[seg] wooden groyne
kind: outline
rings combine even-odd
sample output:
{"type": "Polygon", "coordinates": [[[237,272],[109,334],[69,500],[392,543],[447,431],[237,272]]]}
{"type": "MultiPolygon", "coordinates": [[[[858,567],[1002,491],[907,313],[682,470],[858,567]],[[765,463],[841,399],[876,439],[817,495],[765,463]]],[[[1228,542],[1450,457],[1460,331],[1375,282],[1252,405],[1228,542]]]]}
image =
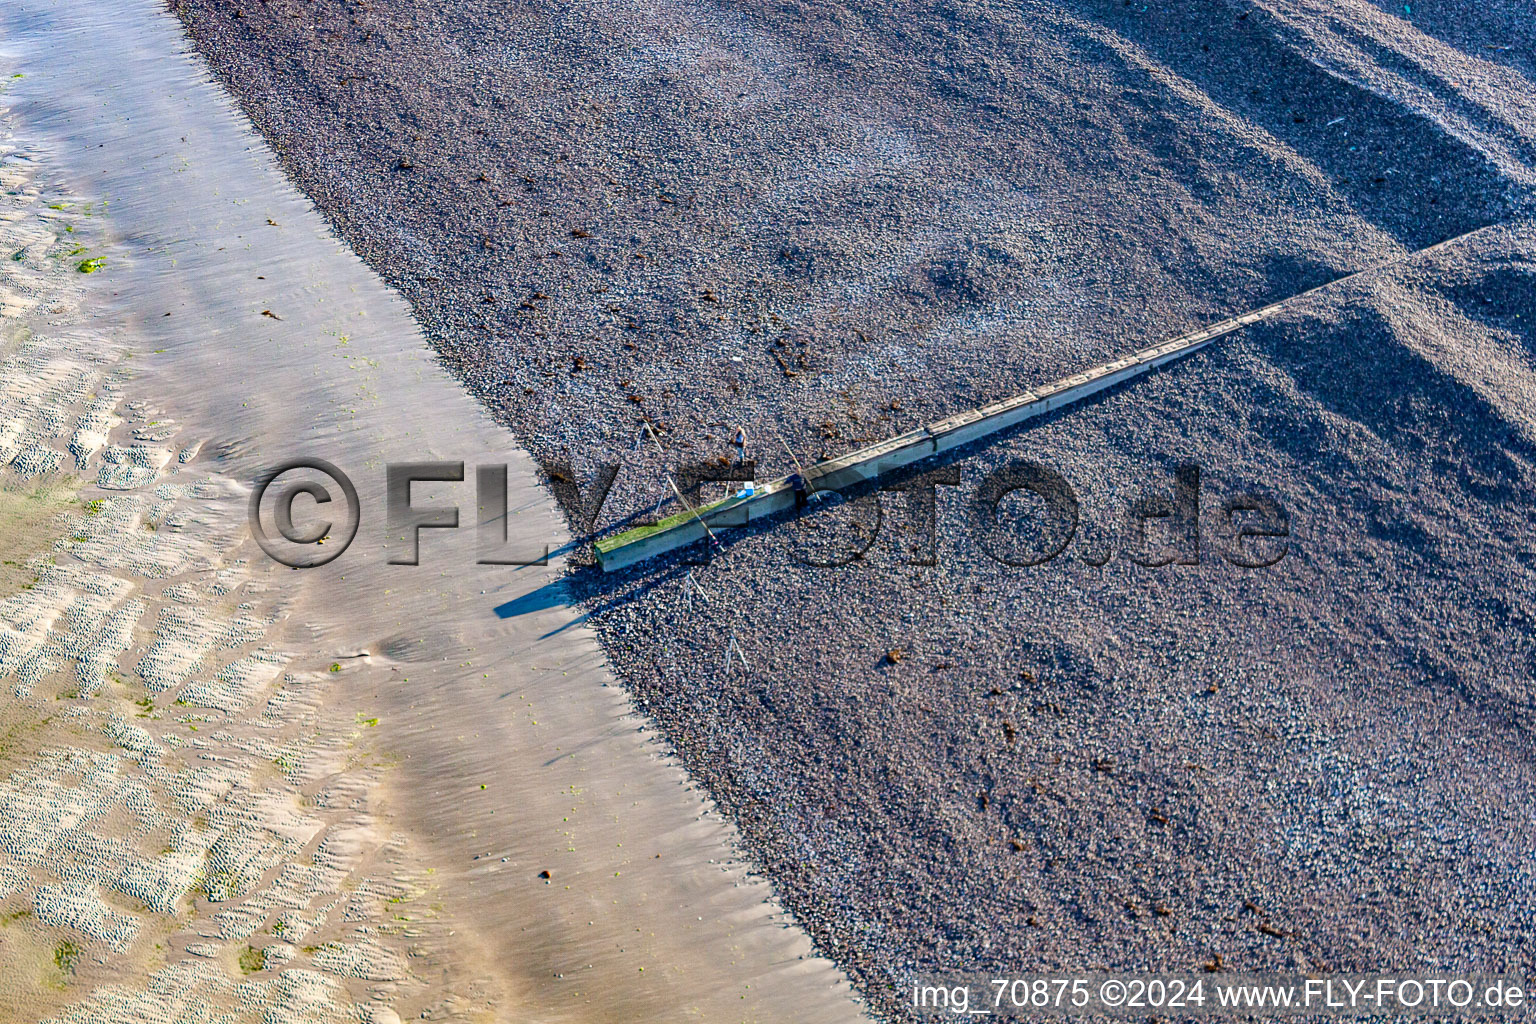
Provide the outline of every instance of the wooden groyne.
{"type": "MultiPolygon", "coordinates": [[[[1226,335],[1275,316],[1305,296],[1459,241],[1476,232],[1469,232],[1378,266],[1359,271],[1260,308],[997,402],[963,412],[884,441],[811,465],[802,472],[809,492],[838,491],[1008,429],[1020,423],[1074,403],[1165,364],[1193,354],[1226,335]]],[[[787,476],[757,487],[754,493],[683,510],[655,524],[639,527],[596,542],[596,559],[605,572],[621,569],[709,537],[713,528],[741,526],[779,513],[795,505],[794,478],[787,476]]]]}

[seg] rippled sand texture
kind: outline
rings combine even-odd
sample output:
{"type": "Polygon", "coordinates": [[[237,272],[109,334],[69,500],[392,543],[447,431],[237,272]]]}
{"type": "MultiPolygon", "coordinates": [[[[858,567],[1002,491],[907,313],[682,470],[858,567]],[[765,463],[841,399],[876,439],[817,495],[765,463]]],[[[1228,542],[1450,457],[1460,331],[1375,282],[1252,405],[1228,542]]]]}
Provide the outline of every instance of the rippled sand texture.
{"type": "MultiPolygon", "coordinates": [[[[547,593],[518,613],[504,609],[555,579],[561,568],[475,567],[472,529],[428,547],[435,565],[389,567],[381,519],[384,462],[437,457],[509,464],[513,544],[559,546],[568,538],[515,443],[439,370],[401,303],[335,241],[181,44],[175,22],[156,7],[12,5],[0,17],[7,81],[0,263],[0,515],[4,516],[0,609],[0,1019],[111,1022],[487,1020],[856,1020],[860,1013],[842,976],[817,956],[734,855],[732,834],[630,713],[578,611],[547,593]],[[352,473],[363,497],[364,525],[354,549],[326,568],[300,573],[272,563],[253,543],[245,520],[252,482],[263,468],[294,454],[324,455],[352,473]]],[[[472,523],[472,492],[417,489],[418,501],[457,500],[472,523]]]]}
{"type": "Polygon", "coordinates": [[[239,553],[244,534],[244,486],[197,462],[199,440],[164,412],[136,399],[128,353],[92,322],[80,275],[107,272],[124,254],[104,240],[104,207],[50,184],[46,156],[21,146],[6,125],[3,130],[0,212],[3,360],[0,375],[7,595],[0,603],[0,773],[0,963],[0,1015],[8,1020],[133,1021],[208,1019],[220,1009],[271,1021],[396,1020],[391,1004],[425,999],[422,969],[433,962],[432,882],[407,870],[367,799],[387,761],[368,740],[366,724],[322,710],[340,675],[277,645],[274,627],[286,611],[278,588],[254,578],[239,553]]]}

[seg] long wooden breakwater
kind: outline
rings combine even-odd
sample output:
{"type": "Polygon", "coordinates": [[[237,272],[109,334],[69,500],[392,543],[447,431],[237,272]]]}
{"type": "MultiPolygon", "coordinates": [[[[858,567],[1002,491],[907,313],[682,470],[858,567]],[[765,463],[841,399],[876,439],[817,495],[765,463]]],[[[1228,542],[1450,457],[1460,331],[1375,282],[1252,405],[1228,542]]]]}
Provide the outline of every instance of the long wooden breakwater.
{"type": "MultiPolygon", "coordinates": [[[[1085,398],[1165,364],[1191,355],[1226,335],[1272,317],[1305,296],[1457,242],[1476,232],[1467,233],[1385,263],[1353,273],[1277,302],[997,402],[970,410],[840,456],[818,462],[803,470],[809,492],[836,491],[864,482],[999,432],[1085,398]]],[[[786,510],[796,503],[792,477],[786,476],[760,486],[750,495],[730,497],[698,508],[689,507],[657,523],[636,528],[596,542],[596,558],[604,572],[621,569],[707,538],[716,527],[742,526],[786,510]]]]}

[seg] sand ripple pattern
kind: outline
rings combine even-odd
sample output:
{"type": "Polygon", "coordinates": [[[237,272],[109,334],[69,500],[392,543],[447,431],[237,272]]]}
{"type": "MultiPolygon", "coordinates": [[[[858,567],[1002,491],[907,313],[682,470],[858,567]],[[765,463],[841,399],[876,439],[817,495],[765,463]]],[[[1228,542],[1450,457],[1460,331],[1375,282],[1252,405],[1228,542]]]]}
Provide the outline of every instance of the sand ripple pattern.
{"type": "Polygon", "coordinates": [[[326,713],[326,694],[344,682],[344,665],[301,658],[275,642],[285,605],[242,561],[244,488],[197,462],[201,439],[185,437],[167,413],[133,400],[133,373],[122,346],[87,324],[90,274],[110,275],[115,251],[102,243],[105,209],[49,188],[42,159],[6,131],[0,147],[0,482],[9,532],[30,543],[24,557],[7,541],[8,584],[0,597],[0,950],[9,980],[0,989],[0,1018],[72,1022],[391,1022],[403,998],[414,1016],[427,1003],[419,968],[435,933],[425,872],[410,865],[400,837],[383,834],[368,803],[386,762],[366,742],[371,724],[326,713]]]}

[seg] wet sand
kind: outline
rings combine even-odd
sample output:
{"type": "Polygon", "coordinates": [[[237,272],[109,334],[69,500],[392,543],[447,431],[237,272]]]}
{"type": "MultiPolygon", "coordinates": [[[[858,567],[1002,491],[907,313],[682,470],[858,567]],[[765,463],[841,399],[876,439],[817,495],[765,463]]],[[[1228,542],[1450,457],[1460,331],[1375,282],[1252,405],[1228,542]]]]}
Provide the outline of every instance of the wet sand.
{"type": "MultiPolygon", "coordinates": [[[[426,538],[421,566],[391,566],[382,516],[385,462],[436,459],[507,465],[513,546],[561,548],[569,535],[517,443],[442,371],[400,300],[334,238],[183,45],[175,22],[153,5],[13,5],[1,26],[18,165],[44,190],[19,212],[21,224],[74,219],[15,263],[51,271],[79,295],[67,312],[51,293],[24,327],[62,350],[60,410],[34,410],[43,443],[16,446],[8,476],[34,465],[67,509],[18,512],[57,564],[27,563],[3,611],[20,655],[8,662],[6,724],[15,731],[63,721],[4,751],[6,845],[2,871],[7,965],[32,964],[1,994],[16,1015],[78,1021],[189,1019],[212,1007],[267,1019],[660,1020],[855,1020],[860,1013],[844,979],[789,922],[734,852],[732,833],[617,690],[581,610],[547,594],[563,567],[476,566],[473,528],[426,538]],[[296,572],[270,561],[250,539],[245,518],[253,480],[272,463],[297,455],[324,457],[355,480],[364,513],[356,542],[329,566],[296,572]]],[[[31,366],[6,393],[7,414],[54,396],[31,366]]],[[[475,501],[470,484],[416,488],[415,502],[455,501],[472,527],[475,501]]]]}

